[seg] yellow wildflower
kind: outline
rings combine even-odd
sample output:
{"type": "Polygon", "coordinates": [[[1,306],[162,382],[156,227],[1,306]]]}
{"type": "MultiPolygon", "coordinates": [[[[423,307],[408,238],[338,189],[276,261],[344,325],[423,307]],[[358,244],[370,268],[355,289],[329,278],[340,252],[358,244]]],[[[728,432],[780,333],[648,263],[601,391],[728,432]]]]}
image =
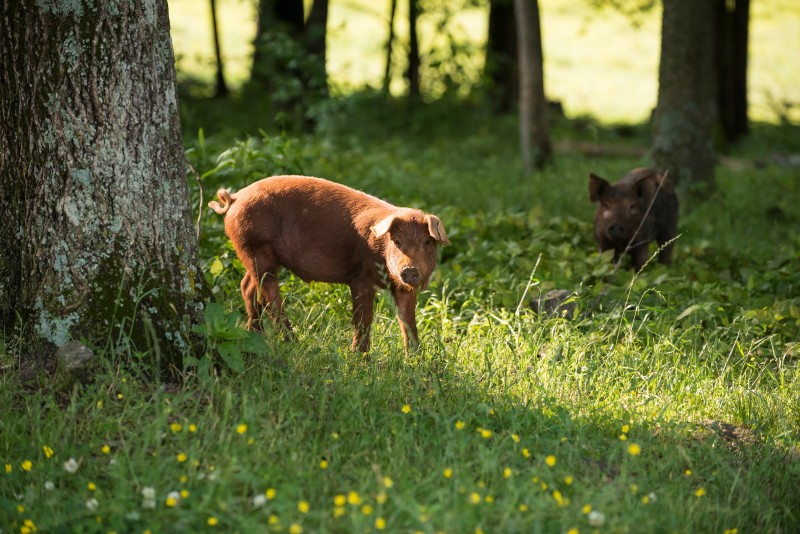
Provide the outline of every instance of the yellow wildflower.
{"type": "Polygon", "coordinates": [[[555,466],[557,462],[557,460],[556,456],[552,455],[548,455],[545,459],[546,466],[547,465],[551,467],[555,466]]]}
{"type": "Polygon", "coordinates": [[[247,431],[248,427],[247,424],[241,423],[236,428],[236,432],[241,435],[242,434],[243,434],[247,431]]]}
{"type": "Polygon", "coordinates": [[[632,455],[633,456],[637,456],[641,454],[641,448],[638,444],[634,443],[631,443],[628,447],[628,453],[632,455]]]}

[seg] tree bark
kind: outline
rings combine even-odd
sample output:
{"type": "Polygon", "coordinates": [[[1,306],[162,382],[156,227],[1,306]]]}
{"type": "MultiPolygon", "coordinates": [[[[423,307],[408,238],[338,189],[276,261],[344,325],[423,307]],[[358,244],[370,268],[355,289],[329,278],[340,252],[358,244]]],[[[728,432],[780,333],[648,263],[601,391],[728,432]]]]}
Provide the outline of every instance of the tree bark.
{"type": "Polygon", "coordinates": [[[409,0],[409,41],[408,64],[407,76],[409,92],[409,96],[413,99],[419,98],[420,94],[420,68],[421,62],[419,50],[417,31],[417,23],[419,7],[418,0],[409,0]]]}
{"type": "Polygon", "coordinates": [[[147,353],[156,365],[177,364],[189,345],[189,327],[199,316],[207,291],[199,265],[187,190],[167,4],[165,0],[74,2],[19,2],[4,0],[0,24],[0,181],[4,222],[0,227],[0,332],[21,332],[26,340],[26,361],[43,364],[55,349],[74,338],[119,354],[147,353]]]}
{"type": "Polygon", "coordinates": [[[550,160],[552,155],[547,118],[547,104],[544,91],[543,56],[538,0],[514,0],[519,60],[520,136],[521,150],[524,168],[528,172],[543,168],[550,160]]]}
{"type": "Polygon", "coordinates": [[[693,184],[693,189],[710,191],[714,186],[714,167],[713,130],[716,120],[716,72],[714,66],[714,3],[709,1],[679,0],[663,0],[662,42],[659,75],[658,100],[654,120],[654,141],[651,156],[657,166],[668,171],[671,179],[677,182],[685,181],[693,184]]]}
{"type": "Polygon", "coordinates": [[[495,111],[502,113],[510,111],[518,99],[519,91],[518,56],[516,24],[514,13],[514,6],[512,0],[491,0],[490,4],[486,54],[484,70],[484,77],[489,87],[489,93],[495,111]]]}
{"type": "Polygon", "coordinates": [[[730,142],[735,142],[748,134],[749,130],[747,107],[748,30],[749,16],[749,0],[716,0],[716,20],[715,44],[718,90],[717,94],[719,120],[726,138],[730,142]]]}
{"type": "Polygon", "coordinates": [[[230,93],[224,76],[224,67],[221,52],[219,37],[217,13],[215,0],[210,0],[210,4],[212,24],[212,28],[216,65],[216,80],[215,97],[220,98],[225,97],[230,93]]]}

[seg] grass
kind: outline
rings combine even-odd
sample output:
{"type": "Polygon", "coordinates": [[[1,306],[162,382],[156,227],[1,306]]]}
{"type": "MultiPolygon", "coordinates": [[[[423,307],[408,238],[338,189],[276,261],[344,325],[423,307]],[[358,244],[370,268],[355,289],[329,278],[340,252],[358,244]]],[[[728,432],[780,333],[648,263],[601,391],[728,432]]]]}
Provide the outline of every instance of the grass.
{"type": "MultiPolygon", "coordinates": [[[[240,267],[222,233],[220,218],[204,213],[201,240],[202,260],[217,302],[204,333],[209,349],[193,357],[183,385],[160,383],[139,367],[137,353],[105,353],[92,382],[81,385],[59,379],[42,390],[30,390],[5,374],[0,377],[0,496],[0,525],[9,532],[349,532],[574,532],[611,531],[662,532],[792,532],[800,525],[800,372],[798,368],[800,238],[793,229],[800,218],[796,174],[769,163],[766,168],[718,169],[720,189],[712,199],[683,210],[674,266],[649,265],[640,276],[614,269],[593,248],[586,182],[589,170],[615,178],[640,161],[559,153],[557,167],[525,178],[514,150],[514,121],[443,103],[420,110],[396,109],[360,95],[341,104],[350,112],[332,118],[323,134],[296,139],[266,134],[232,140],[229,130],[187,140],[188,158],[204,177],[205,200],[218,185],[238,187],[267,173],[302,172],[338,180],[402,204],[419,206],[442,216],[452,243],[418,306],[422,351],[405,355],[388,294],[378,296],[371,357],[349,353],[349,295],[346,288],[283,278],[283,293],[299,339],[287,343],[271,330],[256,340],[241,332],[240,267]],[[536,316],[529,301],[555,287],[575,293],[578,318],[536,316]],[[219,357],[239,350],[240,362],[219,357]]],[[[766,159],[778,142],[786,152],[798,151],[796,127],[761,126],[733,156],[766,159]]],[[[553,126],[557,138],[643,144],[644,129],[627,139],[615,128],[560,121],[553,126]]],[[[214,103],[188,122],[217,114],[239,117],[231,103],[214,103]]],[[[7,361],[19,348],[8,339],[0,352],[7,361]]],[[[190,175],[193,205],[199,205],[199,189],[190,175]]]]}

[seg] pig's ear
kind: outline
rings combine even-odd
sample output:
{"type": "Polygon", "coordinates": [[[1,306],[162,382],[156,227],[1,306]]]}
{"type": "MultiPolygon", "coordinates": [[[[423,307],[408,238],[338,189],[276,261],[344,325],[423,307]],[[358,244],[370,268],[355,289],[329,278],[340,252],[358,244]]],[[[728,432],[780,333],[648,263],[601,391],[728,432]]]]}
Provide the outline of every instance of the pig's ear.
{"type": "Polygon", "coordinates": [[[589,195],[591,202],[596,202],[600,200],[603,196],[605,192],[610,185],[608,181],[590,172],[589,189],[589,195]]]}
{"type": "Polygon", "coordinates": [[[392,214],[382,219],[370,228],[372,233],[376,237],[380,237],[387,233],[390,229],[396,217],[394,214],[392,214]]]}
{"type": "Polygon", "coordinates": [[[442,243],[448,246],[450,243],[447,237],[444,226],[440,219],[433,215],[426,215],[426,221],[427,219],[429,233],[433,238],[442,243]]]}
{"type": "Polygon", "coordinates": [[[640,177],[636,181],[635,189],[637,194],[640,198],[650,198],[655,194],[656,188],[660,184],[659,176],[654,170],[653,172],[640,177]]]}

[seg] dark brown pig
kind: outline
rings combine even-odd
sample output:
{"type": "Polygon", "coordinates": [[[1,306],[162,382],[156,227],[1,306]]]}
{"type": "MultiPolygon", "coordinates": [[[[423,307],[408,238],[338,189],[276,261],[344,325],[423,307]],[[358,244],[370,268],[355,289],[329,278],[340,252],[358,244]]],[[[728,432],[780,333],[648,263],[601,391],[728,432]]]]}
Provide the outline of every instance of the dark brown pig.
{"type": "Polygon", "coordinates": [[[645,168],[638,168],[631,171],[613,185],[599,176],[590,173],[589,188],[589,195],[592,202],[598,202],[594,220],[595,237],[601,252],[610,249],[614,249],[614,262],[618,262],[626,251],[630,252],[634,269],[639,272],[650,256],[650,243],[656,240],[661,247],[657,260],[664,264],[670,264],[673,245],[672,240],[677,236],[678,210],[678,201],[673,188],[666,176],[653,169],[645,168]]]}
{"type": "Polygon", "coordinates": [[[316,281],[350,285],[353,308],[352,321],[355,330],[352,347],[363,352],[369,351],[374,298],[378,287],[389,287],[393,296],[406,349],[417,346],[418,340],[415,312],[417,289],[426,287],[437,262],[438,244],[449,244],[442,222],[436,217],[416,209],[397,207],[365,193],[323,179],[301,176],[277,176],[260,180],[235,193],[220,189],[217,194],[221,204],[213,200],[208,205],[219,214],[225,214],[225,230],[246,270],[241,289],[247,311],[249,328],[260,329],[260,314],[264,310],[275,323],[292,330],[283,312],[277,275],[280,267],[285,267],[306,282],[316,281]]]}

